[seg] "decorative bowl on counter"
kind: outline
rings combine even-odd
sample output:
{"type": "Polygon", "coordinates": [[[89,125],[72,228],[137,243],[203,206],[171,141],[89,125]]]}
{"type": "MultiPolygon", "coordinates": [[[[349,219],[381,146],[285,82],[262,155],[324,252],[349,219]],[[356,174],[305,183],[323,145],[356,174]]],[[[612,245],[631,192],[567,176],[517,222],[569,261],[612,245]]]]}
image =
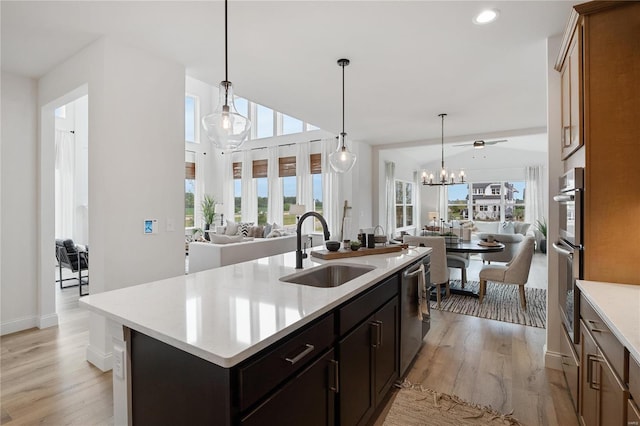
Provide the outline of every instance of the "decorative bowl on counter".
{"type": "Polygon", "coordinates": [[[361,247],[361,243],[358,241],[351,241],[350,247],[352,251],[356,251],[361,247]]]}
{"type": "Polygon", "coordinates": [[[325,244],[327,250],[334,252],[339,250],[341,245],[342,244],[338,241],[326,241],[325,244]]]}

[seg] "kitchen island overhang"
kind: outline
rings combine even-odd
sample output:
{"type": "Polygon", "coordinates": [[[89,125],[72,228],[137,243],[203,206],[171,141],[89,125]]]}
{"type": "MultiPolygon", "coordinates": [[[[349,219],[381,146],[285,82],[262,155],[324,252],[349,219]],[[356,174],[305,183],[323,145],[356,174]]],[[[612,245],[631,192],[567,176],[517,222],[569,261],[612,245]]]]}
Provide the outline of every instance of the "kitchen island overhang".
{"type": "MultiPolygon", "coordinates": [[[[349,260],[349,263],[373,266],[373,270],[338,287],[320,288],[281,282],[280,277],[294,273],[295,255],[291,253],[266,258],[94,295],[81,299],[82,305],[116,323],[222,368],[229,369],[245,361],[266,348],[319,319],[341,305],[429,254],[429,248],[413,248],[389,255],[378,255],[349,260]]],[[[328,262],[306,259],[303,266],[307,269],[328,262]]],[[[114,374],[114,394],[116,388],[114,374]]]]}

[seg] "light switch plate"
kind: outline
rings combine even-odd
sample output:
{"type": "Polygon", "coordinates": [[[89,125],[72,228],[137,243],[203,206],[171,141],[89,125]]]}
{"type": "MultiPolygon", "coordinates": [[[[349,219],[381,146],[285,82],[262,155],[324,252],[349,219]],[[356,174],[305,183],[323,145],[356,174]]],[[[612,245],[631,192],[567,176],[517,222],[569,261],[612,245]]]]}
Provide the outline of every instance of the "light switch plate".
{"type": "Polygon", "coordinates": [[[117,378],[124,379],[124,358],[125,352],[124,348],[118,347],[114,347],[113,356],[113,373],[117,378]]]}

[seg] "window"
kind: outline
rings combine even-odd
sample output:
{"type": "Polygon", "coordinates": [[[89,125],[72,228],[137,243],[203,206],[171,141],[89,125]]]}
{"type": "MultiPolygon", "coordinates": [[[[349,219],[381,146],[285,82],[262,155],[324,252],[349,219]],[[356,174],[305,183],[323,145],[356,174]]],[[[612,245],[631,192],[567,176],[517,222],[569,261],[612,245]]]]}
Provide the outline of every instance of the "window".
{"type": "MultiPolygon", "coordinates": [[[[314,203],[312,210],[322,215],[323,213],[323,195],[322,176],[319,172],[315,174],[312,174],[312,191],[314,203]]],[[[318,231],[322,232],[323,230],[322,226],[320,222],[317,218],[314,218],[314,231],[318,231]]]]}
{"type": "Polygon", "coordinates": [[[234,98],[234,104],[238,113],[239,113],[245,117],[249,117],[249,103],[246,99],[236,96],[234,98]]]}
{"type": "Polygon", "coordinates": [[[234,222],[241,222],[242,192],[241,176],[242,166],[242,162],[233,162],[234,194],[234,222]]]}
{"type": "Polygon", "coordinates": [[[66,105],[63,105],[63,106],[56,108],[54,112],[55,118],[62,118],[62,119],[66,118],[66,105]]]}
{"type": "Polygon", "coordinates": [[[455,219],[460,220],[468,218],[468,209],[467,207],[469,188],[467,184],[457,184],[448,186],[448,219],[451,220],[455,219]]]}
{"type": "Polygon", "coordinates": [[[266,159],[262,160],[253,160],[253,177],[256,181],[257,189],[258,225],[264,225],[267,223],[268,205],[268,188],[267,167],[268,163],[266,159]]]}
{"type": "MultiPolygon", "coordinates": [[[[473,215],[472,219],[476,221],[523,221],[525,210],[524,200],[525,184],[523,181],[509,182],[470,183],[471,188],[472,198],[469,204],[473,215]]],[[[469,216],[464,214],[457,216],[455,210],[456,204],[460,209],[462,202],[453,201],[450,193],[449,202],[449,219],[465,219],[469,216]]]]}
{"type": "Polygon", "coordinates": [[[525,211],[524,197],[525,189],[525,181],[517,181],[510,183],[505,181],[505,220],[524,221],[525,211]]]}
{"type": "Polygon", "coordinates": [[[190,95],[185,95],[185,141],[194,143],[197,142],[198,130],[198,113],[197,109],[198,103],[198,98],[190,95]]]}
{"type": "Polygon", "coordinates": [[[291,156],[287,157],[279,157],[279,177],[282,178],[283,192],[283,224],[286,226],[291,226],[296,224],[296,216],[289,214],[290,206],[293,204],[297,204],[296,198],[297,194],[296,160],[296,156],[291,156]]]}
{"type": "Polygon", "coordinates": [[[396,228],[398,229],[413,226],[414,206],[414,188],[412,182],[398,181],[395,182],[396,194],[396,228]]]}
{"type": "Polygon", "coordinates": [[[185,162],[185,227],[191,227],[195,226],[194,208],[195,192],[195,179],[196,175],[195,170],[195,162],[185,162]]]}
{"type": "Polygon", "coordinates": [[[300,120],[289,116],[285,114],[282,114],[282,135],[297,133],[303,132],[304,123],[300,120]]]}
{"type": "Polygon", "coordinates": [[[259,138],[274,137],[274,113],[272,109],[265,107],[261,105],[257,105],[256,112],[257,117],[256,122],[256,137],[259,138]]]}

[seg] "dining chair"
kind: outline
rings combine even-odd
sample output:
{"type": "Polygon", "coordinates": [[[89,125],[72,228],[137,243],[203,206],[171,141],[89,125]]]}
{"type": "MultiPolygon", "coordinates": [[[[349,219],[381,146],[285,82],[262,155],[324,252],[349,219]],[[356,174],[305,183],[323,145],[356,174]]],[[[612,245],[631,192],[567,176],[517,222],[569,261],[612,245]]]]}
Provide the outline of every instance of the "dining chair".
{"type": "Polygon", "coordinates": [[[446,290],[446,295],[450,296],[449,279],[449,272],[447,264],[445,238],[440,236],[436,237],[426,236],[416,236],[404,235],[403,242],[408,244],[433,248],[430,257],[430,284],[436,288],[436,298],[438,310],[440,309],[441,299],[441,286],[444,285],[446,290]]]}
{"type": "Polygon", "coordinates": [[[526,309],[526,300],[524,286],[527,283],[532,260],[535,240],[533,236],[527,236],[520,245],[519,249],[515,256],[510,262],[505,265],[489,265],[482,268],[479,274],[480,281],[479,298],[479,303],[482,303],[486,290],[487,281],[498,283],[519,285],[520,302],[523,309],[526,309]]]}

